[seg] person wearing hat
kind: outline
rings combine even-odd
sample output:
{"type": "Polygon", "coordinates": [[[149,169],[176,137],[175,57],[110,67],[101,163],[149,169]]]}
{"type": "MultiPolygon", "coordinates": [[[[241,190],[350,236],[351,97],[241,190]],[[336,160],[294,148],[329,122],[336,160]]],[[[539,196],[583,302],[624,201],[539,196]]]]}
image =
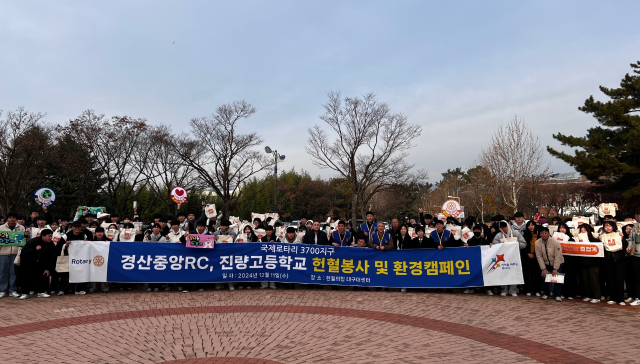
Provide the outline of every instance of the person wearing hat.
{"type": "Polygon", "coordinates": [[[420,222],[424,227],[425,228],[430,227],[434,225],[433,221],[433,217],[431,214],[427,214],[425,215],[422,208],[420,208],[419,211],[419,218],[420,222]]]}
{"type": "Polygon", "coordinates": [[[38,291],[37,297],[44,298],[51,297],[48,293],[49,289],[49,277],[54,272],[56,263],[56,248],[52,241],[53,233],[52,229],[45,229],[40,232],[40,236],[32,239],[27,242],[21,251],[21,266],[26,276],[24,282],[26,287],[20,299],[27,299],[29,295],[25,292],[38,291]]]}
{"type": "MultiPolygon", "coordinates": [[[[3,298],[8,292],[10,297],[19,297],[17,290],[17,284],[16,267],[14,263],[20,247],[16,246],[0,246],[0,298],[3,298]]],[[[17,222],[18,215],[13,212],[8,212],[5,224],[0,226],[0,231],[2,232],[13,231],[24,232],[25,228],[17,222]]]]}
{"type": "Polygon", "coordinates": [[[524,219],[524,214],[519,211],[514,214],[514,222],[512,225],[512,229],[519,232],[522,236],[523,235],[526,229],[526,225],[528,221],[524,219]]]}

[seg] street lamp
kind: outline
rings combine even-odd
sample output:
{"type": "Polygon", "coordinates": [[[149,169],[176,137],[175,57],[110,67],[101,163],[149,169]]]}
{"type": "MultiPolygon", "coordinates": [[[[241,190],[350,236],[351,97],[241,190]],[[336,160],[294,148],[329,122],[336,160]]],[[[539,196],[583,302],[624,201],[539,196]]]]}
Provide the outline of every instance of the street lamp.
{"type": "Polygon", "coordinates": [[[274,213],[277,213],[277,166],[278,160],[284,161],[285,157],[285,155],[281,155],[276,151],[278,150],[273,150],[268,146],[265,147],[265,152],[268,154],[273,154],[275,162],[274,171],[274,204],[273,209],[274,213]]]}

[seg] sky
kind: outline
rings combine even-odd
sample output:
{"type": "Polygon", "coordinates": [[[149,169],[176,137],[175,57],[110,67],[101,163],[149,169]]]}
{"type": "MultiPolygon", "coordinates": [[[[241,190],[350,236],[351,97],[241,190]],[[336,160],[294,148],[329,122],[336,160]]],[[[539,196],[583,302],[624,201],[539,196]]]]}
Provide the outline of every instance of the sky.
{"type": "MultiPolygon", "coordinates": [[[[46,113],[45,122],[61,125],[89,108],[103,114],[146,118],[150,124],[170,125],[175,132],[189,131],[189,119],[209,115],[221,104],[243,99],[254,105],[258,112],[242,123],[243,131],[260,133],[268,146],[287,156],[280,169],[303,169],[323,178],[335,177],[335,172],[313,166],[305,148],[308,128],[319,123],[328,92],[338,91],[353,98],[372,91],[396,113],[404,113],[411,123],[422,125],[422,134],[415,139],[406,161],[427,172],[429,181],[435,183],[448,168],[470,168],[499,126],[517,116],[525,120],[542,145],[566,150],[551,137],[554,132],[582,136],[598,122],[578,109],[590,95],[606,101],[598,86],[616,87],[630,69],[629,64],[640,60],[640,34],[637,30],[638,1],[227,1],[59,1],[51,2],[19,0],[0,3],[0,110],[14,110],[21,106],[30,111],[46,113]]],[[[572,167],[546,154],[552,172],[559,173],[574,172],[572,167]]]]}

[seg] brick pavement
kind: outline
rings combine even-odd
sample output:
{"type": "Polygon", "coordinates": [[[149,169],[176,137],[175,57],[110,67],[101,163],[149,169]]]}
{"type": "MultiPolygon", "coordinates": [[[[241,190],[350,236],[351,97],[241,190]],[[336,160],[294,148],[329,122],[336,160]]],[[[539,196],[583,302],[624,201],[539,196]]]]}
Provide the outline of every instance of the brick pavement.
{"type": "Polygon", "coordinates": [[[0,345],[16,349],[0,352],[0,362],[55,362],[114,362],[158,363],[184,359],[240,357],[287,363],[342,362],[391,362],[410,363],[433,362],[482,362],[498,360],[502,362],[635,362],[640,350],[623,338],[635,338],[640,322],[640,310],[567,301],[559,303],[528,297],[489,297],[484,295],[314,290],[210,291],[189,293],[167,292],[156,293],[132,292],[57,297],[22,301],[7,298],[0,300],[0,345]]]}

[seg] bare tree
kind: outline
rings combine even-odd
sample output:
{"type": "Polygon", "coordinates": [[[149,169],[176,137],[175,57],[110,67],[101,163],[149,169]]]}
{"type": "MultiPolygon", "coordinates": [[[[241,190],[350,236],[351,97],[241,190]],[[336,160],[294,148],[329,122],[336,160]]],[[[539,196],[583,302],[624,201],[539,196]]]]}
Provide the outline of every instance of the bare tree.
{"type": "Polygon", "coordinates": [[[28,112],[22,106],[15,111],[8,111],[4,119],[0,119],[0,209],[3,215],[19,207],[24,208],[32,198],[33,194],[46,180],[46,168],[48,157],[48,152],[51,144],[47,136],[49,130],[40,122],[45,114],[28,112]]]}
{"type": "Polygon", "coordinates": [[[388,104],[376,101],[374,93],[370,93],[358,98],[345,97],[343,102],[340,92],[328,93],[329,101],[324,105],[325,113],[319,118],[327,124],[323,126],[317,125],[309,129],[309,139],[306,151],[312,158],[312,163],[319,167],[333,170],[349,182],[352,194],[352,221],[356,221],[358,207],[364,215],[364,209],[371,198],[377,193],[395,184],[404,184],[406,179],[416,179],[410,172],[413,166],[405,162],[406,151],[414,146],[410,142],[421,135],[421,126],[408,123],[406,116],[400,113],[394,114],[390,112],[388,104]]]}
{"type": "Polygon", "coordinates": [[[136,119],[126,116],[115,116],[110,120],[102,114],[96,114],[94,110],[87,110],[75,119],[69,121],[63,132],[71,136],[89,150],[91,157],[96,163],[97,167],[107,179],[101,189],[106,194],[112,208],[117,212],[122,212],[126,210],[129,203],[139,195],[141,188],[149,181],[149,176],[141,172],[150,160],[153,145],[146,119],[136,119]]]}
{"type": "Polygon", "coordinates": [[[505,126],[501,125],[492,138],[488,147],[481,152],[479,159],[482,166],[487,168],[496,184],[500,196],[506,205],[514,212],[518,211],[521,203],[521,191],[528,182],[548,173],[548,168],[544,156],[544,151],[540,146],[539,140],[529,129],[524,121],[516,116],[505,126]]]}
{"type": "Polygon", "coordinates": [[[192,190],[196,187],[196,174],[194,169],[189,167],[177,152],[173,146],[174,142],[174,136],[171,132],[169,127],[164,125],[149,127],[149,143],[152,147],[150,150],[149,162],[143,165],[142,172],[148,179],[148,184],[154,192],[154,196],[161,196],[161,204],[165,206],[165,209],[168,213],[174,205],[170,198],[170,193],[173,188],[177,186],[181,186],[188,190],[192,190]]]}
{"type": "Polygon", "coordinates": [[[222,199],[224,216],[229,216],[238,205],[247,198],[251,198],[255,195],[247,195],[243,193],[242,187],[250,178],[272,166],[272,161],[265,154],[253,149],[264,141],[256,132],[241,134],[239,122],[253,115],[256,110],[252,105],[243,100],[221,105],[216,110],[210,117],[193,118],[190,123],[192,131],[192,137],[186,135],[178,139],[186,142],[173,142],[173,147],[187,165],[195,171],[200,179],[203,186],[210,187],[222,199]]]}

